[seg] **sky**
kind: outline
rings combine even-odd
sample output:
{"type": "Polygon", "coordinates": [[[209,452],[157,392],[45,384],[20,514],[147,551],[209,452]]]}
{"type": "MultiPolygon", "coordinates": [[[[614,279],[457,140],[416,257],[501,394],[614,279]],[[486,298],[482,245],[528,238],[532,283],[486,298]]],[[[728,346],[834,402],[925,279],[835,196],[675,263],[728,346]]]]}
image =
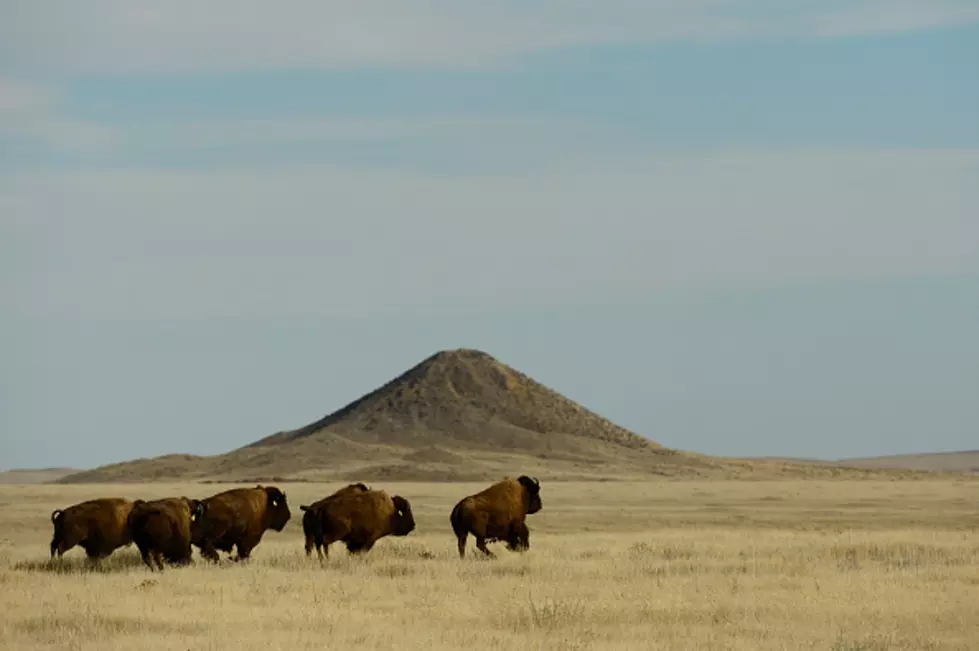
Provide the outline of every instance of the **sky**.
{"type": "Polygon", "coordinates": [[[216,454],[315,420],[373,389],[438,350],[471,346],[485,351],[610,419],[667,446],[711,454],[834,458],[979,448],[979,0],[680,0],[532,1],[186,2],[0,1],[0,468],[95,465],[168,453],[216,454]]]}

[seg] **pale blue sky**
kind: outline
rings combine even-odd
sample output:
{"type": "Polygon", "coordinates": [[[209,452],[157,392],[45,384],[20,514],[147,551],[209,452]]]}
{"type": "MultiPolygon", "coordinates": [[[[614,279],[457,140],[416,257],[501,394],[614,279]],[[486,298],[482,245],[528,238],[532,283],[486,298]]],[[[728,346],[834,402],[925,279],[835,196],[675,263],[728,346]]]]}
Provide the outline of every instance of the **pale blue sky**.
{"type": "Polygon", "coordinates": [[[0,2],[0,467],[95,464],[171,452],[217,453],[313,420],[368,391],[436,350],[464,346],[485,350],[618,422],[671,447],[728,455],[852,456],[979,447],[979,38],[979,1],[717,2],[702,0],[501,3],[380,1],[309,3],[171,2],[153,7],[123,2],[0,2]]]}

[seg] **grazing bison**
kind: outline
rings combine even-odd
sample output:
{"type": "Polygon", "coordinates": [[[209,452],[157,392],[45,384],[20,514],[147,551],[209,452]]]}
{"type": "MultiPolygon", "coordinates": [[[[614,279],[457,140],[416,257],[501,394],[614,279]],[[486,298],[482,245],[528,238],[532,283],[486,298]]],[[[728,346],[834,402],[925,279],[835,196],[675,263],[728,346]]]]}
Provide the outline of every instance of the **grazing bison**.
{"type": "Polygon", "coordinates": [[[323,558],[322,548],[323,544],[322,521],[319,515],[319,510],[330,501],[349,494],[368,491],[368,487],[362,483],[356,483],[344,487],[322,499],[309,505],[300,505],[300,510],[304,511],[302,523],[305,539],[305,548],[306,556],[310,555],[315,544],[319,559],[323,558]]]}
{"type": "Polygon", "coordinates": [[[115,549],[130,545],[132,541],[127,525],[127,519],[134,503],[124,498],[100,498],[79,503],[61,510],[55,510],[51,515],[54,531],[50,546],[50,552],[52,559],[56,554],[60,557],[76,545],[81,546],[92,561],[108,557],[115,549]]]}
{"type": "Polygon", "coordinates": [[[193,534],[198,533],[200,518],[205,509],[202,502],[184,497],[149,501],[137,500],[127,519],[131,537],[138,548],[144,563],[152,570],[154,560],[159,570],[163,570],[163,559],[174,565],[187,565],[191,559],[193,534]]]}
{"type": "Polygon", "coordinates": [[[254,488],[232,489],[212,496],[202,501],[203,509],[192,543],[200,549],[202,557],[215,562],[219,561],[218,550],[230,553],[233,547],[237,548],[237,560],[245,560],[259,543],[265,531],[269,528],[281,533],[291,516],[285,493],[275,487],[258,485],[254,488]]]}
{"type": "Polygon", "coordinates": [[[317,511],[319,522],[314,534],[317,548],[322,547],[327,557],[329,545],[337,541],[344,542],[349,553],[368,552],[380,538],[390,535],[405,536],[414,531],[415,523],[409,501],[398,495],[391,496],[382,490],[352,491],[325,502],[317,511]]]}
{"type": "Polygon", "coordinates": [[[476,537],[476,547],[488,557],[496,556],[485,547],[488,542],[505,541],[510,551],[524,551],[529,549],[529,531],[525,522],[525,516],[541,511],[540,484],[536,478],[521,476],[516,479],[507,477],[478,493],[464,498],[455,505],[450,516],[450,521],[458,542],[459,557],[464,559],[467,536],[470,532],[476,537]]]}

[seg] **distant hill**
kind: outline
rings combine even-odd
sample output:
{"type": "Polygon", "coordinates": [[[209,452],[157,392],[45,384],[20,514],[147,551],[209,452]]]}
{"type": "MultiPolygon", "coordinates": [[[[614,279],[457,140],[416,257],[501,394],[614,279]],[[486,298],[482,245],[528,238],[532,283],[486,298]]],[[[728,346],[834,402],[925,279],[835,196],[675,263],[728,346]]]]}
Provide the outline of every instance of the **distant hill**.
{"type": "Polygon", "coordinates": [[[12,469],[4,471],[0,471],[0,484],[36,484],[52,482],[69,475],[80,472],[78,469],[70,468],[44,468],[42,469],[12,469]]]}
{"type": "Polygon", "coordinates": [[[62,483],[163,480],[386,480],[453,481],[490,479],[514,472],[532,473],[540,478],[587,479],[634,479],[651,477],[830,476],[866,476],[874,472],[789,462],[724,459],[669,449],[613,423],[479,350],[461,349],[438,352],[366,395],[306,426],[277,433],[227,453],[209,457],[177,454],[110,465],[62,477],[62,483]]]}
{"type": "Polygon", "coordinates": [[[968,451],[928,453],[845,459],[837,462],[849,466],[874,469],[885,468],[897,468],[923,471],[962,472],[979,473],[979,450],[968,451]]]}

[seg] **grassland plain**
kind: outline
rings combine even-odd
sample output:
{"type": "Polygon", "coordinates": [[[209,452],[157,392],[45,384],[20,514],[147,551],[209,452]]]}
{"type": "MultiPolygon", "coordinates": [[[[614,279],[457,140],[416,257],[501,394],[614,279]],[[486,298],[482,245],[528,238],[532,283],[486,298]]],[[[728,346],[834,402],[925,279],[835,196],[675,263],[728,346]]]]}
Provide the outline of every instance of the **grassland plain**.
{"type": "Polygon", "coordinates": [[[208,566],[195,554],[194,566],[150,574],[132,546],[118,551],[97,569],[89,569],[80,548],[55,563],[47,561],[51,510],[104,494],[148,498],[170,495],[207,496],[231,486],[216,484],[153,484],[0,486],[0,645],[5,649],[147,650],[274,649],[683,649],[881,651],[979,648],[979,518],[976,507],[979,481],[720,481],[544,483],[544,510],[530,518],[532,550],[521,556],[494,544],[497,560],[482,560],[471,550],[459,561],[448,522],[449,509],[460,498],[485,484],[374,483],[411,500],[419,528],[407,538],[385,538],[364,558],[351,558],[337,545],[326,564],[304,557],[298,506],[330,492],[342,484],[283,484],[294,514],[284,533],[268,532],[249,563],[208,566]]]}

